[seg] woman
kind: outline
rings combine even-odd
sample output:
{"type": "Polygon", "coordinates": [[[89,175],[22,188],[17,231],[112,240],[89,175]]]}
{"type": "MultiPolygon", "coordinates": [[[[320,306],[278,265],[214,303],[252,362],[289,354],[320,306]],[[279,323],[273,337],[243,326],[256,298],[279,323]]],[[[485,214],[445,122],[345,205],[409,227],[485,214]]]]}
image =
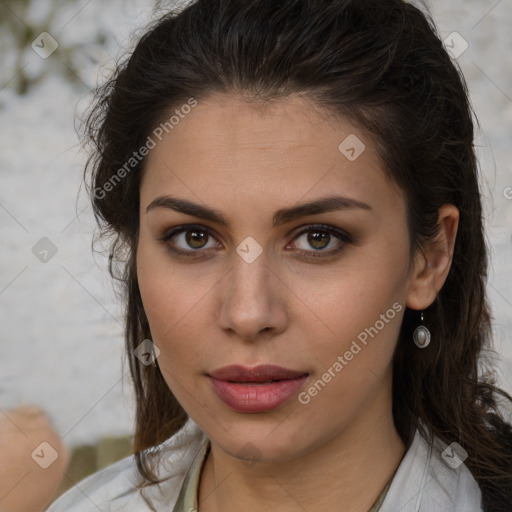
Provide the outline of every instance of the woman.
{"type": "Polygon", "coordinates": [[[84,481],[49,508],[50,512],[98,510],[251,511],[339,510],[359,512],[494,511],[512,510],[512,427],[504,419],[497,398],[512,399],[482,374],[483,352],[491,340],[489,313],[485,295],[486,257],[471,115],[464,79],[450,60],[428,15],[404,0],[333,1],[297,0],[199,0],[178,13],[166,14],[144,35],[130,57],[102,89],[85,130],[97,149],[89,162],[91,200],[104,234],[113,234],[110,273],[122,281],[126,295],[126,343],[138,403],[133,455],[84,481]]]}

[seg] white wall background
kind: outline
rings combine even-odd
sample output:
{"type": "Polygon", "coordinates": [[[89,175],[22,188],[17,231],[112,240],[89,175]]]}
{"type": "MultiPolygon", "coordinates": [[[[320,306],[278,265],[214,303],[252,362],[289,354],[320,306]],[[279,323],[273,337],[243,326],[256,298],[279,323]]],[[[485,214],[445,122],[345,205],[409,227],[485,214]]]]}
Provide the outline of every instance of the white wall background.
{"type": "MultiPolygon", "coordinates": [[[[152,4],[141,0],[85,1],[63,4],[54,0],[37,0],[27,13],[18,12],[15,3],[4,2],[3,15],[10,16],[10,23],[24,23],[44,18],[51,8],[59,4],[48,30],[61,46],[76,44],[87,48],[86,57],[80,63],[80,82],[71,86],[56,70],[64,64],[57,51],[47,59],[42,59],[28,46],[21,61],[26,71],[36,73],[47,65],[45,79],[25,96],[17,96],[11,87],[13,77],[3,69],[0,79],[0,409],[4,410],[23,403],[35,403],[44,407],[68,445],[93,441],[103,435],[128,433],[132,430],[133,416],[130,385],[124,377],[121,309],[114,295],[103,256],[90,252],[94,221],[83,190],[76,206],[85,155],[79,152],[74,127],[76,114],[89,99],[89,89],[96,84],[100,64],[110,68],[135,28],[143,26],[151,14],[152,4]],[[58,248],[56,254],[44,264],[31,250],[45,236],[58,248]],[[110,36],[104,47],[93,43],[100,30],[110,36]]],[[[492,263],[489,290],[495,317],[496,341],[500,354],[501,384],[512,393],[512,197],[505,192],[512,184],[512,72],[510,66],[510,51],[512,47],[512,0],[431,0],[430,5],[443,38],[456,31],[468,42],[468,48],[458,59],[467,79],[473,104],[481,124],[479,141],[489,240],[492,247],[492,263]]]]}

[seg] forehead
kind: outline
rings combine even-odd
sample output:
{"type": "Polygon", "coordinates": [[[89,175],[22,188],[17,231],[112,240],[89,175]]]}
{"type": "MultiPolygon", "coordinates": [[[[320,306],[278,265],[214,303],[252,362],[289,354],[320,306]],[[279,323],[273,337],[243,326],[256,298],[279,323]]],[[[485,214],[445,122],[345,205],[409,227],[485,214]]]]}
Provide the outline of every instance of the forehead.
{"type": "Polygon", "coordinates": [[[147,156],[141,191],[141,208],[148,204],[156,194],[169,193],[196,200],[201,199],[212,204],[225,200],[242,205],[267,202],[292,203],[306,197],[336,191],[367,202],[371,200],[392,203],[400,194],[386,176],[375,144],[367,133],[346,120],[330,117],[310,101],[297,96],[270,102],[247,100],[243,97],[217,94],[200,101],[186,114],[182,114],[178,123],[153,140],[157,143],[147,156]]]}

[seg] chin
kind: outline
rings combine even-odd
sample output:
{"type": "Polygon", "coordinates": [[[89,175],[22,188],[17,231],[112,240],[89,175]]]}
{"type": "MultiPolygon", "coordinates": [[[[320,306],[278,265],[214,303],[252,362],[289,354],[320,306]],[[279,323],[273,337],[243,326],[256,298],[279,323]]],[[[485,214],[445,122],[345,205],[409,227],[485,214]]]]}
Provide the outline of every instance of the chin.
{"type": "Polygon", "coordinates": [[[209,436],[211,440],[232,457],[252,463],[259,461],[271,463],[284,462],[293,459],[298,455],[308,451],[308,440],[304,436],[304,429],[285,420],[281,417],[266,421],[255,421],[255,416],[263,416],[259,415],[246,415],[238,421],[223,422],[224,428],[217,429],[213,436],[209,436]]]}

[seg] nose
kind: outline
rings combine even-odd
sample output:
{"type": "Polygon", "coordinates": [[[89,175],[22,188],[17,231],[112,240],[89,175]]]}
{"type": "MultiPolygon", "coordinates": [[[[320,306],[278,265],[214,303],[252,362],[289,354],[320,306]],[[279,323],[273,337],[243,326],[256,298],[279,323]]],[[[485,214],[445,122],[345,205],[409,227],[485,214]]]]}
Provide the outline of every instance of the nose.
{"type": "Polygon", "coordinates": [[[271,268],[264,251],[256,260],[249,263],[237,254],[234,255],[234,260],[232,269],[225,278],[223,286],[218,287],[219,315],[218,319],[220,328],[230,336],[246,343],[254,343],[261,339],[267,339],[284,331],[287,323],[286,297],[290,293],[279,277],[275,270],[271,268]]]}

